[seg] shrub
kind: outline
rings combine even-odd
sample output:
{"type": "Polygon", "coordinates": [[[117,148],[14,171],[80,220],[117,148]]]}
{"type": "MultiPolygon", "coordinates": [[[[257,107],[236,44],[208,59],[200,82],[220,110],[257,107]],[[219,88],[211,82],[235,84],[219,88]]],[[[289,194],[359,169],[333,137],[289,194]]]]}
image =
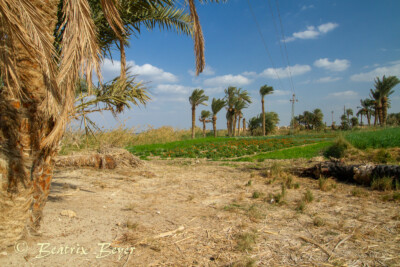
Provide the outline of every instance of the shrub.
{"type": "Polygon", "coordinates": [[[381,149],[375,154],[374,159],[374,161],[380,163],[387,163],[393,160],[391,154],[385,149],[381,149]]]}
{"type": "Polygon", "coordinates": [[[303,213],[306,207],[306,202],[305,204],[304,200],[301,200],[296,207],[295,210],[302,213],[302,211],[303,213]]]}
{"type": "Polygon", "coordinates": [[[246,232],[248,233],[243,233],[239,234],[236,236],[237,244],[237,250],[244,252],[247,251],[252,251],[253,247],[253,246],[256,242],[257,237],[256,233],[252,232],[246,232]]]}
{"type": "Polygon", "coordinates": [[[349,143],[342,137],[344,136],[339,136],[335,141],[333,145],[329,147],[328,148],[324,153],[324,156],[328,158],[331,157],[337,158],[341,158],[344,157],[346,151],[349,147],[349,143]]]}
{"type": "Polygon", "coordinates": [[[319,226],[324,226],[325,224],[325,220],[319,217],[315,217],[313,220],[313,221],[314,226],[321,227],[319,226]]]}
{"type": "Polygon", "coordinates": [[[383,177],[381,178],[376,178],[372,180],[371,185],[371,189],[375,190],[386,191],[391,190],[393,187],[393,178],[391,177],[383,177]]]}
{"type": "Polygon", "coordinates": [[[308,189],[304,195],[304,201],[308,203],[312,202],[314,199],[314,197],[311,191],[308,189]]]}

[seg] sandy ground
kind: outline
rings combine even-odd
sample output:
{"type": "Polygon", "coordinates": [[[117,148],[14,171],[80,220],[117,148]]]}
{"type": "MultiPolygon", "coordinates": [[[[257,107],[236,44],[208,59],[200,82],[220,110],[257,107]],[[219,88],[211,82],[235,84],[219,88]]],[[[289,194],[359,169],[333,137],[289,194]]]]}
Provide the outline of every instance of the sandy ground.
{"type": "Polygon", "coordinates": [[[362,187],[329,181],[337,187],[327,191],[321,191],[317,180],[294,177],[293,183],[299,183],[299,189],[287,189],[283,204],[277,204],[275,195],[281,192],[281,185],[287,175],[283,174],[283,178],[265,177],[267,163],[236,163],[208,162],[200,160],[156,160],[147,162],[140,168],[107,170],[60,168],[56,170],[49,201],[45,209],[41,235],[31,237],[0,253],[0,266],[333,266],[400,266],[400,214],[399,203],[381,200],[386,193],[373,191],[362,187]],[[303,213],[295,210],[308,188],[312,193],[315,199],[306,205],[303,213]],[[355,189],[359,191],[357,197],[350,193],[355,189]]]}

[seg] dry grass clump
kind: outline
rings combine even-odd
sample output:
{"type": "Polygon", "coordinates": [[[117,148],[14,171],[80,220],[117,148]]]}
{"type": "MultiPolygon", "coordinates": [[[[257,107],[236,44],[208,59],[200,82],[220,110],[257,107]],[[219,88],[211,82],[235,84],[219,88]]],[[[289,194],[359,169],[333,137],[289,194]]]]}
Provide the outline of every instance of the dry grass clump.
{"type": "Polygon", "coordinates": [[[251,251],[253,250],[253,246],[256,244],[257,236],[256,232],[254,231],[250,232],[240,233],[236,235],[236,240],[237,244],[236,249],[242,252],[246,252],[251,251]]]}
{"type": "Polygon", "coordinates": [[[320,217],[316,216],[318,217],[314,217],[313,222],[314,226],[319,227],[324,226],[326,223],[324,219],[320,217]]]}
{"type": "MultiPolygon", "coordinates": [[[[395,186],[393,184],[393,178],[391,177],[383,177],[381,178],[376,178],[372,180],[371,185],[371,189],[375,190],[384,191],[388,191],[394,189],[395,186]]],[[[397,187],[397,184],[396,185],[397,187]]]]}
{"type": "Polygon", "coordinates": [[[308,189],[307,190],[304,194],[303,200],[307,203],[311,203],[314,199],[313,193],[308,189]]]}

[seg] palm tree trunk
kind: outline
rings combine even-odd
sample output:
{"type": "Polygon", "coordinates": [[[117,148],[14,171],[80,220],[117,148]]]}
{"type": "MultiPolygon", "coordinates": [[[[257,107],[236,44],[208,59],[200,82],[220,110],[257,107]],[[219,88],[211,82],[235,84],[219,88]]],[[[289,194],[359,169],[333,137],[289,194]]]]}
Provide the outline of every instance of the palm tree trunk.
{"type": "Polygon", "coordinates": [[[243,135],[246,135],[246,126],[245,122],[246,122],[245,118],[243,118],[243,124],[242,122],[243,126],[243,135]]]}
{"type": "Polygon", "coordinates": [[[237,131],[239,137],[240,135],[240,122],[241,118],[239,115],[238,120],[238,128],[237,131]]]}
{"type": "Polygon", "coordinates": [[[383,123],[383,115],[382,108],[382,104],[380,104],[378,109],[378,113],[379,125],[381,125],[382,127],[383,123]]]}
{"type": "Polygon", "coordinates": [[[124,46],[124,40],[122,39],[119,40],[120,44],[120,55],[121,63],[120,78],[122,79],[126,78],[126,56],[124,46]]]}
{"type": "Polygon", "coordinates": [[[266,134],[265,118],[265,110],[264,103],[264,99],[263,97],[261,103],[262,101],[262,126],[263,136],[267,135],[266,134]]]}
{"type": "Polygon", "coordinates": [[[370,126],[370,114],[368,110],[367,110],[366,114],[368,123],[368,126],[370,126]]]}
{"type": "MultiPolygon", "coordinates": [[[[40,218],[48,196],[52,177],[53,159],[57,151],[55,147],[43,149],[40,146],[41,141],[48,135],[54,125],[54,121],[43,111],[43,104],[48,104],[46,97],[48,93],[46,83],[41,68],[22,44],[18,40],[14,40],[17,70],[20,74],[21,89],[26,96],[22,99],[15,99],[4,91],[0,93],[0,183],[0,236],[0,247],[14,244],[16,240],[22,237],[29,222],[30,215],[30,226],[36,229],[40,224],[40,218]]],[[[53,33],[57,19],[57,0],[48,0],[45,5],[40,1],[30,1],[35,8],[43,10],[44,21],[47,28],[49,41],[54,42],[53,33]]],[[[11,83],[5,85],[11,87],[16,86],[11,83]]]]}
{"type": "Polygon", "coordinates": [[[381,124],[384,126],[386,126],[387,114],[388,103],[387,99],[388,100],[386,96],[385,95],[382,99],[382,119],[381,124]]]}
{"type": "Polygon", "coordinates": [[[374,122],[374,126],[378,125],[377,124],[378,116],[378,111],[379,107],[375,104],[375,109],[374,122]]]}
{"type": "Polygon", "coordinates": [[[217,137],[217,133],[216,124],[217,117],[214,115],[212,118],[213,125],[214,137],[216,138],[217,137]]]}
{"type": "Polygon", "coordinates": [[[196,138],[195,137],[195,111],[196,107],[194,106],[192,106],[192,139],[196,138]]]}
{"type": "Polygon", "coordinates": [[[237,116],[235,113],[233,116],[232,131],[233,136],[236,136],[236,126],[237,116]]]}
{"type": "Polygon", "coordinates": [[[205,119],[201,122],[203,122],[203,137],[206,137],[206,120],[205,119]]]}

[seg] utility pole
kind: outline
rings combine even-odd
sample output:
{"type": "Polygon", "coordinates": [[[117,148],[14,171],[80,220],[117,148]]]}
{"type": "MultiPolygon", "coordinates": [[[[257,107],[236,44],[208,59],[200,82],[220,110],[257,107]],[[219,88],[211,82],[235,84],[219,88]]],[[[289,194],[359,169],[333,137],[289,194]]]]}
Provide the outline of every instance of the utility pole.
{"type": "Polygon", "coordinates": [[[293,134],[294,128],[294,106],[295,102],[299,102],[298,101],[295,97],[295,94],[293,94],[292,97],[293,98],[289,101],[292,102],[292,106],[291,119],[291,125],[292,123],[291,127],[290,134],[293,134]]]}
{"type": "Polygon", "coordinates": [[[333,124],[334,111],[331,111],[332,115],[332,126],[333,124]]]}

